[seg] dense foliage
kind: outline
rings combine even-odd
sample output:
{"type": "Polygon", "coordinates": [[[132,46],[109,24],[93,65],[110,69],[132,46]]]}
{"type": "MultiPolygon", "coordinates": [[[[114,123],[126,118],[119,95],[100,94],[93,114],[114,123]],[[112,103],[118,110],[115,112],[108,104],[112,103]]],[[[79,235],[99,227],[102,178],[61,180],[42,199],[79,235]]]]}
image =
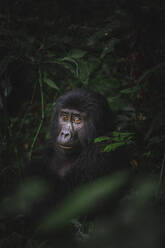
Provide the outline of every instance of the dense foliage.
{"type": "MultiPolygon", "coordinates": [[[[74,221],[73,225],[76,229],[76,234],[84,240],[89,239],[90,232],[94,233],[95,239],[88,241],[90,246],[97,247],[110,245],[110,247],[123,247],[125,241],[125,247],[159,247],[157,229],[161,235],[162,226],[158,222],[159,217],[146,210],[150,198],[155,198],[155,190],[158,186],[155,202],[160,198],[159,208],[163,209],[164,193],[161,189],[164,180],[165,114],[164,108],[165,96],[165,45],[165,34],[164,30],[165,16],[165,2],[160,0],[156,1],[102,0],[74,0],[68,1],[50,0],[44,1],[20,0],[16,1],[2,0],[0,4],[0,140],[0,178],[2,202],[1,213],[2,225],[0,225],[1,235],[0,247],[32,247],[50,247],[45,244],[32,238],[22,231],[24,225],[18,210],[22,211],[24,198],[30,201],[44,191],[42,183],[26,185],[11,198],[8,205],[4,199],[16,184],[22,180],[22,167],[27,157],[36,156],[38,151],[49,138],[50,122],[52,113],[57,97],[65,91],[75,87],[85,87],[99,92],[105,96],[116,116],[117,129],[114,135],[114,146],[105,147],[105,151],[109,151],[121,145],[130,145],[130,162],[133,170],[140,174],[139,178],[135,184],[139,193],[137,198],[134,189],[129,201],[124,201],[118,211],[114,212],[114,216],[95,225],[88,222],[84,224],[74,221]],[[158,177],[146,183],[142,175],[153,175],[158,177]],[[15,204],[7,213],[15,213],[15,217],[6,217],[6,207],[15,204]],[[133,240],[128,237],[127,231],[123,231],[125,226],[128,231],[132,226],[133,240]],[[121,241],[115,240],[115,236],[121,236],[121,241]],[[34,195],[29,194],[32,189],[36,189],[34,195]],[[144,234],[148,243],[142,242],[144,234]],[[111,229],[111,237],[107,231],[111,229]],[[151,236],[155,239],[152,243],[151,236]]],[[[82,189],[85,202],[89,203],[93,194],[95,195],[99,188],[101,193],[109,192],[111,187],[115,192],[124,179],[114,175],[110,184],[105,180],[103,189],[96,183],[96,193],[93,188],[82,189]],[[118,181],[117,185],[113,182],[118,181]]],[[[64,220],[59,217],[65,215],[66,219],[75,217],[78,210],[69,201],[68,205],[69,213],[65,208],[55,214],[55,227],[64,220]]],[[[74,194],[73,200],[82,211],[84,202],[74,194]]],[[[162,213],[160,218],[164,219],[164,214],[162,213]]],[[[47,220],[45,226],[49,225],[47,220]]]]}

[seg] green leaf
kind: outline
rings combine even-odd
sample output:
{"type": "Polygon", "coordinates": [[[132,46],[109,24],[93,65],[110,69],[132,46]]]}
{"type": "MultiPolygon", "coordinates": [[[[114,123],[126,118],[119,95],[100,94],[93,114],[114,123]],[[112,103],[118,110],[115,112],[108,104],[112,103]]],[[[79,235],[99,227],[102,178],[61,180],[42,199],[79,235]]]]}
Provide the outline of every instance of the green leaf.
{"type": "Polygon", "coordinates": [[[79,49],[73,49],[75,50],[71,50],[68,55],[68,57],[70,57],[74,59],[79,59],[85,56],[86,53],[87,52],[79,49]]]}
{"type": "Polygon", "coordinates": [[[134,133],[128,132],[114,132],[112,133],[113,139],[113,140],[117,140],[118,142],[118,140],[123,141],[127,139],[128,139],[132,138],[133,134],[134,133]]]}
{"type": "Polygon", "coordinates": [[[46,77],[44,77],[44,82],[49,86],[52,88],[56,89],[58,92],[60,90],[58,86],[57,86],[55,82],[50,79],[46,77]]]}
{"type": "Polygon", "coordinates": [[[66,57],[58,59],[55,61],[59,64],[63,65],[65,68],[70,70],[71,72],[72,73],[76,75],[77,77],[79,74],[79,68],[78,64],[76,60],[70,57],[66,57]],[[69,64],[74,65],[74,69],[73,70],[73,66],[69,66],[71,65],[69,64]]]}
{"type": "Polygon", "coordinates": [[[95,144],[96,143],[104,141],[110,140],[110,137],[102,136],[100,137],[98,137],[94,139],[95,144]]]}
{"type": "Polygon", "coordinates": [[[113,143],[106,146],[103,150],[103,152],[108,152],[116,150],[117,148],[122,146],[125,145],[125,142],[119,142],[117,143],[113,143]]]}

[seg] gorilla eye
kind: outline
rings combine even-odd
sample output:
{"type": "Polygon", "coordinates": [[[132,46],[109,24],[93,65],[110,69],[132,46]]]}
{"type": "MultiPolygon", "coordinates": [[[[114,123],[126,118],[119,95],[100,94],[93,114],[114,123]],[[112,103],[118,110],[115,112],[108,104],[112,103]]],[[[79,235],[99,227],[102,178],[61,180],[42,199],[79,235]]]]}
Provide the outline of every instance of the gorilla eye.
{"type": "Polygon", "coordinates": [[[80,124],[81,122],[81,118],[79,116],[75,116],[73,119],[73,120],[76,124],[80,124]]]}
{"type": "Polygon", "coordinates": [[[68,121],[69,120],[69,116],[67,115],[63,115],[63,121],[68,121]]]}
{"type": "Polygon", "coordinates": [[[69,119],[69,114],[65,112],[61,112],[60,117],[63,121],[68,121],[69,119]]]}

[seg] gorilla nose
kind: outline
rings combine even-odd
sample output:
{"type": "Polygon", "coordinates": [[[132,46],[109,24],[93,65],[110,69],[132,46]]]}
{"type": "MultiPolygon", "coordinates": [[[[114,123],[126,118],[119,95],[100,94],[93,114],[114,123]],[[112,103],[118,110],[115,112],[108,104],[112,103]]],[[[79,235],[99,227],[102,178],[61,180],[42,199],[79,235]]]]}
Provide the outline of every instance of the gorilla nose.
{"type": "Polygon", "coordinates": [[[61,135],[64,139],[66,138],[68,138],[66,139],[71,138],[71,133],[66,131],[63,131],[61,134],[61,135]]]}
{"type": "Polygon", "coordinates": [[[65,137],[69,136],[69,133],[66,133],[62,132],[61,135],[65,137]]]}

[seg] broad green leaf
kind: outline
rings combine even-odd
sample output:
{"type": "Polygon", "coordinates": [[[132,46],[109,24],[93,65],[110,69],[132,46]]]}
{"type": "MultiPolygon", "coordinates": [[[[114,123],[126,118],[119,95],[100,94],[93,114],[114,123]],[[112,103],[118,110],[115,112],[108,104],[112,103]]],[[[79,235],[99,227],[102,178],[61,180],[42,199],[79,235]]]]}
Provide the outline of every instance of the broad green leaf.
{"type": "Polygon", "coordinates": [[[55,82],[50,79],[45,77],[44,80],[45,83],[52,88],[56,89],[57,91],[61,90],[59,88],[55,83],[55,82]]]}
{"type": "Polygon", "coordinates": [[[94,142],[96,143],[104,141],[110,140],[110,137],[102,136],[100,137],[95,138],[94,142]]]}

